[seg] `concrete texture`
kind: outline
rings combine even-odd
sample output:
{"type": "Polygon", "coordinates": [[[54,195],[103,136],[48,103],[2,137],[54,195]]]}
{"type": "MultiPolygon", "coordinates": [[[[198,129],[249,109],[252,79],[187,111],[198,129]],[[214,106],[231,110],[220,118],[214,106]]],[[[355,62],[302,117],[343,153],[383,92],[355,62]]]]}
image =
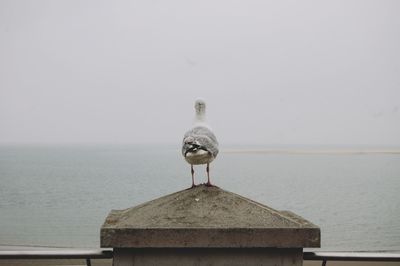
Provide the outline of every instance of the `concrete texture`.
{"type": "Polygon", "coordinates": [[[147,266],[151,265],[164,266],[174,266],[178,265],[193,266],[255,266],[265,265],[288,266],[302,266],[302,249],[222,249],[206,249],[187,248],[183,249],[115,249],[114,266],[147,266]]]}
{"type": "Polygon", "coordinates": [[[278,211],[262,204],[216,187],[209,187],[201,185],[192,189],[183,190],[157,199],[129,209],[119,211],[115,210],[111,211],[101,229],[101,247],[128,248],[144,248],[148,247],[157,248],[163,247],[172,248],[194,247],[199,248],[221,247],[228,248],[270,247],[291,248],[320,247],[320,229],[316,226],[302,218],[290,212],[284,211],[278,211]]]}

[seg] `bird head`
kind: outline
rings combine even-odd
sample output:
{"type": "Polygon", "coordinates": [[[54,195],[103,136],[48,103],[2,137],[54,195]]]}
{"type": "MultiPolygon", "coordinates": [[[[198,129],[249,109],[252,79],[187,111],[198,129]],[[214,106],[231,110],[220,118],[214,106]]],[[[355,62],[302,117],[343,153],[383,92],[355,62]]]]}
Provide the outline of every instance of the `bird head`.
{"type": "Polygon", "coordinates": [[[206,105],[205,101],[202,99],[197,99],[194,106],[196,111],[196,117],[200,120],[204,120],[206,105]]]}

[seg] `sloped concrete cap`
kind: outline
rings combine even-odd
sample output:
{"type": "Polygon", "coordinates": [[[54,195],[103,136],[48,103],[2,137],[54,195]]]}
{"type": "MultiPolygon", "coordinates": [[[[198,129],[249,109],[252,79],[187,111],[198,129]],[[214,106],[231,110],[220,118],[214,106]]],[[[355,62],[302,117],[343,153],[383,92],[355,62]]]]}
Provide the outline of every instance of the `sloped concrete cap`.
{"type": "Polygon", "coordinates": [[[208,187],[201,185],[192,189],[183,190],[125,210],[115,210],[111,211],[101,229],[101,247],[134,248],[160,248],[164,247],[175,248],[195,247],[202,248],[270,247],[287,248],[320,247],[320,229],[316,226],[302,218],[288,211],[278,211],[259,203],[216,187],[208,187]]]}

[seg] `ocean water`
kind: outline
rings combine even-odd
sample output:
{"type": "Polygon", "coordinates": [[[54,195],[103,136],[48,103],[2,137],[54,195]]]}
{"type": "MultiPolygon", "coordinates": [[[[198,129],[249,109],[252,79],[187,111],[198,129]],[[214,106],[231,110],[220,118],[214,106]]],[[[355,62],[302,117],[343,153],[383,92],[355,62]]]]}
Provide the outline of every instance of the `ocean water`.
{"type": "MultiPolygon", "coordinates": [[[[0,245],[30,245],[72,247],[98,247],[100,228],[110,209],[124,209],[164,195],[190,187],[191,181],[189,165],[181,157],[179,146],[121,145],[113,146],[0,146],[0,245]]],[[[223,189],[240,194],[279,210],[291,210],[321,227],[322,250],[400,250],[400,154],[303,154],[261,153],[231,153],[222,151],[217,159],[211,166],[211,180],[223,189]]],[[[206,182],[205,167],[196,167],[196,182],[206,182]]]]}

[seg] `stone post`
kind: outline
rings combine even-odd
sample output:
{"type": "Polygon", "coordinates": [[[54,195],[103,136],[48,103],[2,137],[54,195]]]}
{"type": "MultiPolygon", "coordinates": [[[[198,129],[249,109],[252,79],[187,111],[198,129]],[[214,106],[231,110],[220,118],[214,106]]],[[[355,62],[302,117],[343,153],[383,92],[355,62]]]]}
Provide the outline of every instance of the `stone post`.
{"type": "Polygon", "coordinates": [[[201,185],[194,188],[177,192],[125,210],[115,210],[111,211],[101,229],[101,247],[112,247],[114,251],[114,266],[143,265],[213,265],[217,266],[222,265],[303,265],[303,247],[320,247],[320,229],[316,226],[291,212],[285,211],[278,211],[262,204],[216,187],[208,187],[201,185]]]}

